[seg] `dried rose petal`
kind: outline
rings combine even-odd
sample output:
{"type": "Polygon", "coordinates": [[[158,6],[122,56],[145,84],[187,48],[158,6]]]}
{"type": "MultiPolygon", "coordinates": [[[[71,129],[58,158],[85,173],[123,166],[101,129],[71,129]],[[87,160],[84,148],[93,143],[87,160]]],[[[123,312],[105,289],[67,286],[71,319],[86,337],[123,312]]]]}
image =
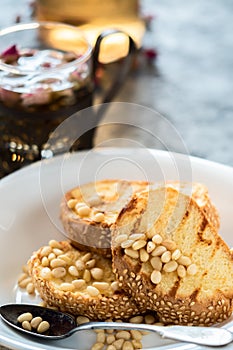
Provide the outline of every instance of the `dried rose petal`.
{"type": "Polygon", "coordinates": [[[51,99],[51,90],[47,88],[45,89],[41,87],[39,88],[37,88],[30,93],[25,93],[21,95],[22,103],[23,106],[37,105],[41,105],[49,103],[51,99]]]}
{"type": "Polygon", "coordinates": [[[16,46],[17,45],[12,45],[12,46],[3,51],[0,56],[4,61],[6,63],[12,63],[16,61],[20,56],[19,52],[16,46]]]}
{"type": "Polygon", "coordinates": [[[159,53],[155,50],[157,49],[150,48],[148,48],[144,50],[144,53],[145,57],[149,60],[153,60],[157,58],[158,54],[159,53]]]}

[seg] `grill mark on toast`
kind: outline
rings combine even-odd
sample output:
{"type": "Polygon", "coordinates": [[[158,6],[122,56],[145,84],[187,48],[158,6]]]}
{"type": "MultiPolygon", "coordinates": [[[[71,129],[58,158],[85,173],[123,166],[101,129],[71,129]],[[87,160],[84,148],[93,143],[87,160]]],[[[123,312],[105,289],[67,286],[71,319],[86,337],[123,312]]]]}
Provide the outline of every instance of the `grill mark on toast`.
{"type": "Polygon", "coordinates": [[[177,292],[180,286],[180,279],[178,279],[175,283],[174,285],[170,290],[168,294],[170,296],[175,298],[177,292]]]}
{"type": "Polygon", "coordinates": [[[190,299],[194,301],[198,300],[197,299],[197,297],[200,291],[200,288],[197,288],[197,290],[196,288],[190,296],[190,299]]]}
{"type": "Polygon", "coordinates": [[[199,232],[198,230],[197,234],[201,242],[208,244],[206,245],[211,245],[212,243],[212,241],[208,239],[205,239],[203,236],[203,234],[208,224],[208,220],[207,220],[204,215],[204,217],[203,217],[199,228],[199,232]]]}

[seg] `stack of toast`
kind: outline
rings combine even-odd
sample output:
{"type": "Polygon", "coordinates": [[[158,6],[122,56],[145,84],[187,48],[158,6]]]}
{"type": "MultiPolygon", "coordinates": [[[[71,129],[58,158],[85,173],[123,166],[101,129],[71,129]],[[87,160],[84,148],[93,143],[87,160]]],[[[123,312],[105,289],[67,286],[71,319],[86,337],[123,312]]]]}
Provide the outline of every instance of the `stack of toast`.
{"type": "Polygon", "coordinates": [[[82,185],[68,191],[61,202],[61,218],[67,239],[61,242],[51,242],[34,253],[28,263],[30,273],[41,298],[49,304],[74,315],[84,315],[94,320],[120,319],[126,320],[135,315],[154,312],[162,324],[170,324],[208,326],[225,321],[231,316],[233,309],[233,254],[218,232],[220,223],[218,212],[209,197],[208,190],[203,184],[174,182],[160,183],[151,183],[142,181],[103,180],[82,185]]]}

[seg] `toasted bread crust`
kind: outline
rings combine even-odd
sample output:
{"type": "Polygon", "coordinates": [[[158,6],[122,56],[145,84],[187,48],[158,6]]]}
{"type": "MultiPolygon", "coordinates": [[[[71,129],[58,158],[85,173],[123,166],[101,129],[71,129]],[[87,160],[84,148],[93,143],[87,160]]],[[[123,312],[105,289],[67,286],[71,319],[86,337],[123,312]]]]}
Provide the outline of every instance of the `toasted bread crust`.
{"type": "MultiPolygon", "coordinates": [[[[65,277],[55,278],[54,276],[46,277],[43,274],[44,265],[43,260],[44,255],[43,251],[48,247],[42,247],[36,252],[34,252],[28,262],[29,272],[32,277],[33,282],[40,296],[48,305],[57,307],[59,310],[70,313],[75,316],[82,315],[86,316],[93,320],[105,320],[109,318],[114,319],[127,319],[136,314],[139,313],[139,309],[133,299],[121,290],[112,291],[111,287],[102,291],[96,296],[90,295],[87,286],[94,286],[97,281],[92,278],[86,282],[86,286],[84,288],[73,290],[73,291],[61,289],[63,283],[73,284],[71,282],[79,278],[71,275],[67,272],[65,277]]],[[[59,242],[59,250],[62,250],[63,254],[67,263],[66,270],[70,266],[75,266],[78,257],[82,260],[86,253],[87,252],[80,252],[66,241],[59,242]]],[[[100,267],[104,270],[104,275],[101,281],[110,283],[117,282],[112,271],[111,260],[108,259],[93,253],[89,259],[96,259],[96,266],[100,267]]]]}
{"type": "MultiPolygon", "coordinates": [[[[60,217],[66,234],[69,239],[78,249],[89,250],[97,253],[109,258],[111,257],[111,237],[110,228],[115,222],[118,215],[130,200],[133,194],[146,190],[150,184],[144,181],[107,180],[102,180],[95,183],[89,183],[70,190],[66,193],[61,202],[60,211],[60,217]],[[74,208],[69,208],[68,203],[70,199],[74,199],[78,202],[86,202],[93,209],[104,213],[105,219],[101,222],[96,222],[90,217],[80,217],[77,213],[74,208]],[[99,196],[99,203],[91,204],[91,199],[97,195],[99,196]]],[[[193,199],[198,202],[199,207],[201,208],[207,219],[214,227],[219,228],[219,217],[216,209],[210,200],[207,189],[203,184],[195,183],[189,183],[171,182],[166,185],[179,189],[182,192],[192,195],[193,199]]],[[[158,183],[152,184],[155,188],[162,185],[158,183]]]]}
{"type": "MultiPolygon", "coordinates": [[[[233,259],[229,248],[216,231],[217,220],[208,221],[205,211],[198,205],[198,201],[194,198],[186,195],[172,186],[167,187],[154,189],[136,194],[118,216],[116,223],[112,228],[112,250],[114,271],[121,284],[139,305],[142,310],[150,309],[156,311],[161,321],[166,324],[194,325],[198,326],[202,325],[207,326],[224,321],[231,316],[233,307],[233,259]],[[140,256],[131,257],[128,252],[117,240],[120,235],[127,234],[130,242],[130,234],[138,232],[145,235],[146,245],[142,249],[146,250],[148,242],[153,240],[153,235],[158,234],[162,237],[162,244],[167,240],[174,242],[176,247],[183,255],[188,257],[197,270],[195,274],[186,274],[182,278],[178,275],[177,270],[170,272],[164,270],[165,263],[160,264],[161,279],[158,283],[152,282],[152,275],[153,269],[150,256],[146,262],[141,261],[140,256]]],[[[187,265],[183,270],[188,271],[187,265]]]]}

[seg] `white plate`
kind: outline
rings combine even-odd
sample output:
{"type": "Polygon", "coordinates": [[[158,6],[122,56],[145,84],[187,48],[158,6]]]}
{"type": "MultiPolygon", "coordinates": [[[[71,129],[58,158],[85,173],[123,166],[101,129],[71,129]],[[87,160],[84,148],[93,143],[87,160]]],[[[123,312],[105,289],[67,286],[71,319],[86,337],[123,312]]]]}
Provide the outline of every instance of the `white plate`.
{"type": "MultiPolygon", "coordinates": [[[[36,163],[0,180],[0,304],[12,302],[30,302],[35,304],[36,300],[17,289],[16,282],[22,266],[34,250],[45,244],[52,238],[59,239],[64,238],[59,220],[59,203],[64,192],[78,184],[105,178],[118,178],[155,181],[160,180],[200,181],[208,186],[212,200],[216,205],[221,215],[221,234],[228,244],[233,246],[232,200],[233,194],[233,168],[207,161],[182,155],[160,151],[146,149],[104,148],[70,155],[60,156],[50,160],[36,163]]],[[[34,350],[44,349],[48,350],[65,349],[89,350],[95,338],[93,332],[77,334],[66,340],[45,343],[25,337],[9,328],[0,319],[0,344],[7,346],[12,349],[23,350],[27,349],[34,350]]],[[[191,344],[177,343],[162,339],[153,334],[145,336],[143,342],[145,349],[177,349],[181,350],[192,349],[205,349],[191,344]]],[[[233,318],[224,327],[233,329],[233,318]]],[[[232,349],[231,345],[223,349],[232,349]]]]}

